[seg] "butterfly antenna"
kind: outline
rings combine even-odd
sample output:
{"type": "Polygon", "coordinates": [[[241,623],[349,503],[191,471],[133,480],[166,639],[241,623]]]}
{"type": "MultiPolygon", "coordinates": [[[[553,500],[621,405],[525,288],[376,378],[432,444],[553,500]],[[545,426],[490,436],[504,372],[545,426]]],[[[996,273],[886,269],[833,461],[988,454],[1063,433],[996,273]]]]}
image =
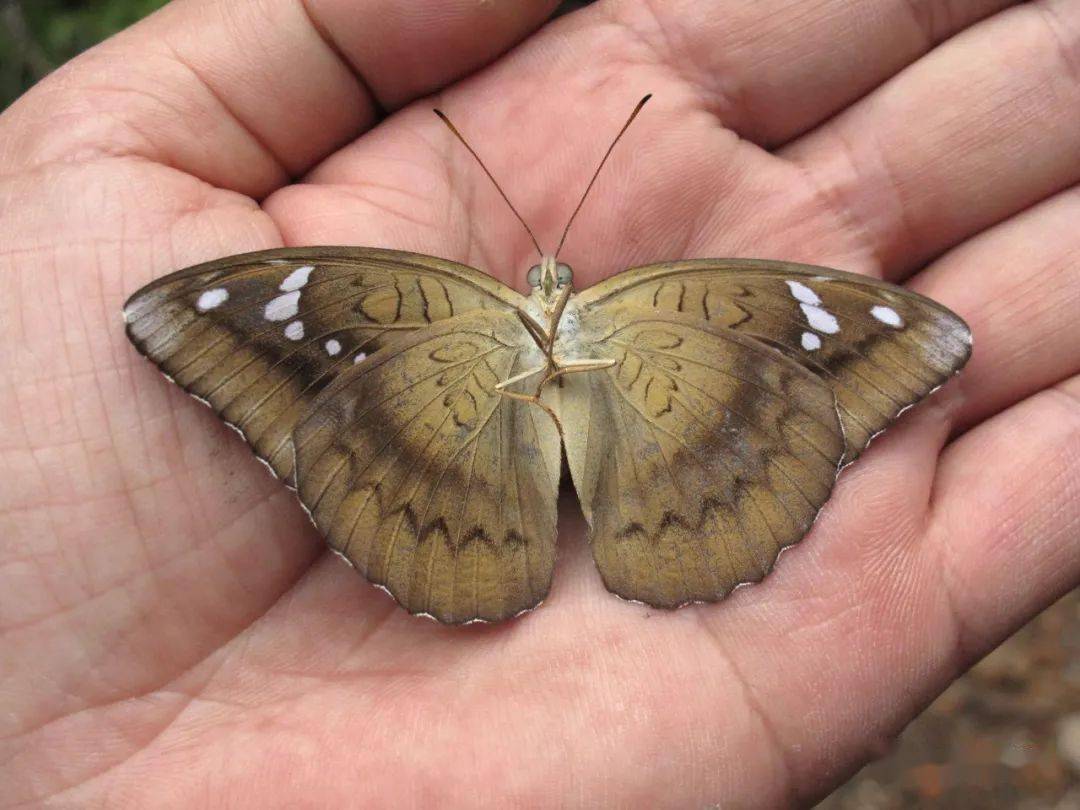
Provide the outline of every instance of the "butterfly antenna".
{"type": "Polygon", "coordinates": [[[574,210],[563,232],[554,255],[557,257],[563,246],[571,226],[593,186],[602,169],[612,152],[615,146],[648,101],[653,97],[651,93],[644,96],[638,103],[602,158],[577,206],[574,210]]]}
{"type": "Polygon", "coordinates": [[[539,255],[543,258],[544,254],[532,230],[511,202],[492,174],[488,169],[479,156],[445,114],[440,109],[434,109],[435,113],[476,160],[503,199],[527,232],[539,255]]]}

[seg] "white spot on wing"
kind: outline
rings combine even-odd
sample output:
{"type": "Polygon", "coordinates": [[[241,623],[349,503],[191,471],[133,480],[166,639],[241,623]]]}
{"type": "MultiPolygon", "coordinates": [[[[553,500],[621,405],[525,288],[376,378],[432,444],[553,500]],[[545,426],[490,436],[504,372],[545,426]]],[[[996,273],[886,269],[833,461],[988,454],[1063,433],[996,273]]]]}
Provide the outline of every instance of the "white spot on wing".
{"type": "Polygon", "coordinates": [[[819,349],[821,346],[821,338],[815,333],[806,331],[801,334],[801,344],[803,349],[807,351],[813,351],[819,349]]]}
{"type": "Polygon", "coordinates": [[[368,355],[364,352],[360,352],[354,357],[353,364],[357,364],[363,361],[368,355]]]}
{"type": "Polygon", "coordinates": [[[294,341],[298,341],[302,339],[304,335],[304,329],[303,322],[299,320],[289,323],[285,328],[284,333],[287,338],[294,341]]]}
{"type": "Polygon", "coordinates": [[[341,352],[341,345],[339,341],[335,339],[328,339],[325,344],[325,349],[328,355],[335,356],[341,352]]]}
{"type": "Polygon", "coordinates": [[[300,290],[308,281],[310,275],[314,269],[310,264],[297,268],[284,279],[280,286],[281,291],[290,292],[300,290]]]}
{"type": "Polygon", "coordinates": [[[811,289],[801,282],[793,280],[787,280],[786,282],[790,289],[793,296],[802,303],[814,305],[821,305],[821,298],[811,289]]]}
{"type": "Polygon", "coordinates": [[[201,293],[196,303],[196,307],[199,312],[205,312],[218,306],[228,300],[229,296],[228,291],[223,288],[214,288],[201,293]]]}
{"type": "Polygon", "coordinates": [[[904,327],[904,322],[900,315],[893,309],[887,306],[878,305],[873,307],[870,311],[874,318],[887,325],[896,328],[904,327]]]}
{"type": "Polygon", "coordinates": [[[300,291],[293,291],[277,296],[266,304],[264,312],[264,317],[270,321],[280,321],[287,320],[297,315],[300,291]]]}
{"type": "Polygon", "coordinates": [[[810,326],[817,331],[827,334],[836,334],[840,329],[837,319],[830,313],[818,306],[806,303],[801,303],[800,306],[804,313],[810,326]]]}

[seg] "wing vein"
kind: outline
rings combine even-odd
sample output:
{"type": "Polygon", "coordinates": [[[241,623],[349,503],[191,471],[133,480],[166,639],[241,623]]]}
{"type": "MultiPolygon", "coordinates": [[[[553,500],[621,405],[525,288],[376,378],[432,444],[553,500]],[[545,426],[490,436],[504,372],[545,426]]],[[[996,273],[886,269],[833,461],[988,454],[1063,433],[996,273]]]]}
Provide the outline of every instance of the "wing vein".
{"type": "MultiPolygon", "coordinates": [[[[755,382],[736,375],[725,369],[713,366],[706,362],[684,355],[678,355],[651,349],[647,352],[670,357],[677,360],[691,362],[701,367],[727,376],[745,384],[750,385],[780,401],[784,401],[783,397],[778,393],[755,382]]],[[[725,402],[715,397],[683,377],[665,368],[664,373],[684,382],[700,391],[726,410],[738,416],[749,424],[753,424],[750,420],[725,402]]],[[[820,448],[796,427],[796,432],[824,458],[829,459],[828,454],[820,448]]],[[[819,424],[824,424],[818,417],[800,406],[796,406],[796,409],[819,424]]],[[[635,347],[630,347],[633,351],[643,352],[635,347]]],[[[617,344],[626,348],[626,344],[617,344]]]]}

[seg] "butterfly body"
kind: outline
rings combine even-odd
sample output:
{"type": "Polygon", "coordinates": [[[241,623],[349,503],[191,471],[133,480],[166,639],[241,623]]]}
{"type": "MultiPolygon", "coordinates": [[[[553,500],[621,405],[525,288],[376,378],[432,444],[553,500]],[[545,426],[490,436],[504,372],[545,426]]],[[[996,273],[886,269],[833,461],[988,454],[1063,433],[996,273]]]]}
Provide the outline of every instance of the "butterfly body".
{"type": "Polygon", "coordinates": [[[223,259],[170,274],[135,293],[124,308],[129,337],[168,377],[205,402],[238,430],[266,463],[292,486],[330,545],[410,611],[451,623],[509,618],[540,603],[549,588],[555,555],[556,501],[563,452],[588,521],[594,556],[608,589],[626,598],[662,607],[719,599],[740,583],[761,580],[782,549],[804,536],[829,495],[838,471],[899,413],[958,371],[970,353],[970,334],[961,320],[940,305],[893,285],[834,270],[772,261],[708,259],[666,263],[629,270],[581,292],[574,291],[569,266],[542,260],[527,298],[464,264],[382,248],[274,249],[223,259]]]}

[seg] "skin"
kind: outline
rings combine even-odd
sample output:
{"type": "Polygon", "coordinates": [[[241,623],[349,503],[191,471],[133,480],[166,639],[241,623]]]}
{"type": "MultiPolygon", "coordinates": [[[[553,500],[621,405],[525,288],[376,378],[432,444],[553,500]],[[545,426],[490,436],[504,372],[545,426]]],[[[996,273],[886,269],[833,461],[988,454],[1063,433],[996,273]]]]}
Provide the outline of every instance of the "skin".
{"type": "Polygon", "coordinates": [[[0,117],[0,785],[0,806],[493,806],[778,807],[810,803],[874,756],[954,678],[1080,580],[1080,230],[1080,6],[1068,0],[885,0],[601,2],[537,31],[553,3],[401,0],[176,0],[160,13],[59,70],[0,117]],[[556,583],[543,608],[503,626],[448,628],[410,617],[327,552],[293,498],[210,412],[170,385],[126,343],[118,311],[126,294],[166,271],[223,255],[286,244],[372,244],[433,253],[479,266],[522,288],[533,248],[486,179],[430,110],[437,102],[475,146],[544,242],[553,241],[607,143],[638,97],[656,95],[613,154],[562,251],[580,289],[628,265],[682,257],[737,255],[814,262],[903,282],[959,312],[975,332],[975,354],[964,373],[900,421],[846,471],[811,534],[763,581],[718,604],[662,613],[609,596],[590,562],[575,502],[565,499],[556,583]]]}

